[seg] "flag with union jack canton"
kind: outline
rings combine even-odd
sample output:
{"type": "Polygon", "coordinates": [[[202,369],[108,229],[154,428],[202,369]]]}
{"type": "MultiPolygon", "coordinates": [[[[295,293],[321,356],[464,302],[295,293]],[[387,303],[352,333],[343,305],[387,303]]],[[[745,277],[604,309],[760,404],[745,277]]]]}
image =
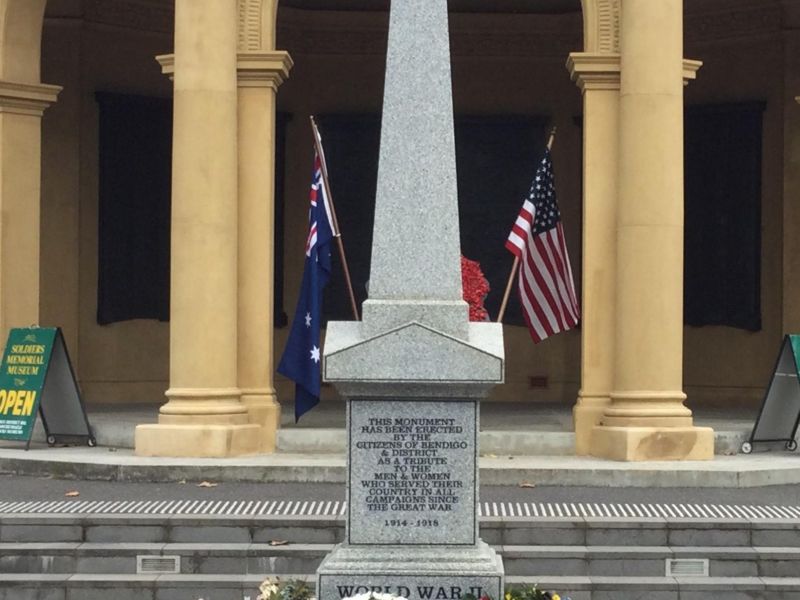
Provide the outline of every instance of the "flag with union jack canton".
{"type": "Polygon", "coordinates": [[[296,382],[295,405],[296,420],[319,403],[321,382],[321,355],[320,334],[322,315],[322,293],[331,273],[331,243],[334,237],[328,200],[323,183],[321,159],[315,151],[313,178],[310,193],[309,227],[305,250],[305,263],[300,293],[289,337],[277,371],[296,382]]]}
{"type": "Polygon", "coordinates": [[[539,342],[553,335],[573,328],[578,323],[580,313],[559,210],[557,205],[551,156],[547,149],[545,155],[538,168],[528,196],[523,205],[506,243],[506,248],[520,259],[518,286],[524,318],[534,342],[539,342]]]}

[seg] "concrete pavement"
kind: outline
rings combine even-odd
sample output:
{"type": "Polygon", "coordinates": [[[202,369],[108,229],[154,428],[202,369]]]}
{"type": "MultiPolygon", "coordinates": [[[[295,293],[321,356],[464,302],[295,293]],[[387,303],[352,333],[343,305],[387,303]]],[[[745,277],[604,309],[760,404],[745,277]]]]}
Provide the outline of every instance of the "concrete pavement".
{"type": "MultiPolygon", "coordinates": [[[[340,455],[322,455],[276,454],[223,459],[167,458],[137,457],[129,450],[120,449],[73,447],[57,448],[37,447],[27,452],[21,448],[0,448],[0,472],[37,476],[52,476],[70,479],[157,482],[210,479],[228,482],[297,483],[344,483],[346,474],[345,456],[340,455]]],[[[546,486],[741,488],[775,485],[800,484],[800,456],[786,452],[730,456],[718,456],[711,461],[625,463],[585,457],[563,456],[483,456],[480,460],[480,480],[483,485],[517,485],[525,480],[546,486]]]]}

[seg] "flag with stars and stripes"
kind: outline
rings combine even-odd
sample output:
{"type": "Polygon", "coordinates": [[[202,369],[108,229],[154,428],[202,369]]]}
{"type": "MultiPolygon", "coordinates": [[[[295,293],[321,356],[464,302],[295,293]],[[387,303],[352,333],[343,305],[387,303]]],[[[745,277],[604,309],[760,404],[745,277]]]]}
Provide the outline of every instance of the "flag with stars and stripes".
{"type": "Polygon", "coordinates": [[[296,382],[295,407],[296,421],[319,402],[321,382],[321,351],[320,336],[322,313],[322,294],[331,272],[331,243],[334,237],[328,198],[323,184],[322,163],[319,155],[315,151],[313,178],[310,193],[309,227],[305,249],[305,263],[300,293],[289,337],[277,371],[296,382]]]}
{"type": "Polygon", "coordinates": [[[538,168],[528,196],[506,242],[506,248],[519,258],[520,266],[518,277],[518,285],[524,318],[534,342],[539,342],[553,335],[573,328],[578,322],[580,315],[560,214],[556,200],[551,155],[548,149],[538,168]]]}

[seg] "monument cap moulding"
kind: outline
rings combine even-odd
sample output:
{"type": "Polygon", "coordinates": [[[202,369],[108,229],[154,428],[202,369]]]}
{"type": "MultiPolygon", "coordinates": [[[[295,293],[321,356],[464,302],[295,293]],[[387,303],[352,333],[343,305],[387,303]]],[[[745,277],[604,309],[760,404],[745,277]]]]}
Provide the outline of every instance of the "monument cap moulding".
{"type": "Polygon", "coordinates": [[[467,593],[502,598],[503,560],[477,536],[479,402],[491,387],[504,381],[503,329],[499,323],[469,323],[467,305],[462,298],[460,250],[447,4],[446,0],[392,0],[391,7],[370,282],[370,297],[363,305],[363,321],[328,323],[323,362],[323,379],[334,384],[347,401],[348,467],[346,540],[332,551],[318,568],[319,600],[336,600],[371,590],[417,599],[457,600],[467,593]]]}
{"type": "Polygon", "coordinates": [[[430,395],[440,397],[479,397],[504,380],[504,359],[502,325],[493,323],[469,323],[467,305],[462,298],[459,227],[448,20],[446,0],[405,0],[392,2],[386,72],[369,291],[369,299],[364,302],[362,322],[329,322],[325,344],[323,377],[346,396],[430,395]]]}

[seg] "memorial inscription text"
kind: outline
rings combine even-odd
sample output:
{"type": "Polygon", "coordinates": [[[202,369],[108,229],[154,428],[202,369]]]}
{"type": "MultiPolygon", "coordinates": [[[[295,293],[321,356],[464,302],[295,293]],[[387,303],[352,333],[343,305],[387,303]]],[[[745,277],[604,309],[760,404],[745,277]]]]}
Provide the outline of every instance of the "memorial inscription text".
{"type": "Polygon", "coordinates": [[[463,541],[447,540],[449,529],[456,521],[471,517],[474,510],[475,462],[475,407],[474,403],[418,401],[403,405],[392,401],[363,401],[354,403],[351,416],[351,465],[350,500],[356,513],[370,522],[369,528],[372,533],[378,533],[382,541],[402,542],[405,530],[417,530],[407,538],[420,544],[420,530],[431,530],[428,543],[472,543],[472,537],[466,536],[463,541]]]}

